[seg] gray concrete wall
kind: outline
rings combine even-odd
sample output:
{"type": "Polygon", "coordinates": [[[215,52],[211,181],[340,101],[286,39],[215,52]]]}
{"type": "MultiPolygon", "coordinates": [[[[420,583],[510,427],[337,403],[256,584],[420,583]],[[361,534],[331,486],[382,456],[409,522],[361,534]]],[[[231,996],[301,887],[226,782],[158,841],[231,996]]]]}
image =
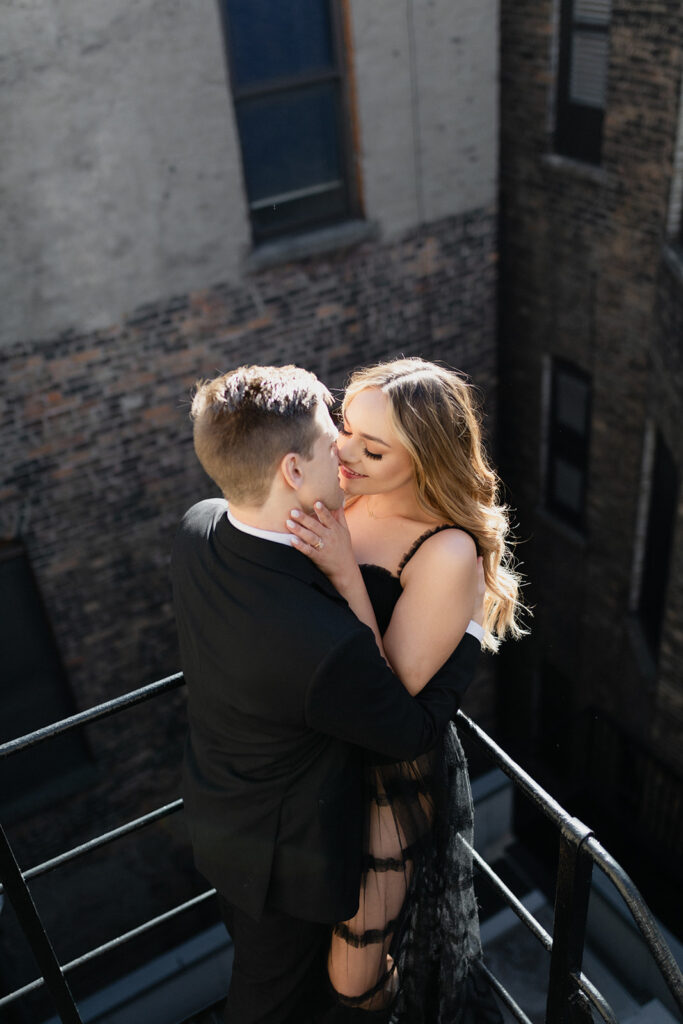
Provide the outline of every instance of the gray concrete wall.
{"type": "MultiPolygon", "coordinates": [[[[2,297],[0,344],[53,336],[70,327],[88,331],[119,322],[137,305],[240,277],[250,237],[233,109],[226,80],[222,35],[216,0],[31,0],[14,6],[4,0],[0,38],[0,118],[3,158],[0,164],[0,286],[2,297]]],[[[356,75],[360,153],[366,216],[378,224],[383,236],[390,239],[420,224],[496,204],[497,71],[497,0],[371,0],[350,0],[352,63],[356,75]]]]}
{"type": "Polygon", "coordinates": [[[20,5],[2,4],[0,42],[0,122],[2,126],[0,283],[3,309],[0,338],[4,343],[53,334],[71,325],[87,330],[114,322],[140,303],[232,277],[249,236],[232,108],[226,88],[222,38],[216,4],[195,0],[32,0],[20,5]]]}
{"type": "Polygon", "coordinates": [[[377,222],[389,237],[421,223],[495,203],[497,190],[498,84],[498,0],[407,0],[398,4],[397,0],[351,0],[352,28],[360,130],[360,151],[366,215],[377,222]]]}

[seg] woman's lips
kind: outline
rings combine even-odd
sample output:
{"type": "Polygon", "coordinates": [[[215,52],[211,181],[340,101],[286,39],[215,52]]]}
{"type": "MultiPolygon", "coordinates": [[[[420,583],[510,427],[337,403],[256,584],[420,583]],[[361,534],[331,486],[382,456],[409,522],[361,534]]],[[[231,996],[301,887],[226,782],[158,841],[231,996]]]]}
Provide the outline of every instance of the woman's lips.
{"type": "Polygon", "coordinates": [[[360,479],[365,477],[365,474],[356,473],[344,465],[340,463],[340,472],[345,478],[350,479],[360,479]]]}

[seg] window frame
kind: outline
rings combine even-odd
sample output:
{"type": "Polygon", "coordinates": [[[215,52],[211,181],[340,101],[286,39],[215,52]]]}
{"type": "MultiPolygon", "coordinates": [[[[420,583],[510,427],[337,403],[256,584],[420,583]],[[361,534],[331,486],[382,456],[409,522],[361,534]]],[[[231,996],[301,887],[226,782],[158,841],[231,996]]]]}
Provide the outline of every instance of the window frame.
{"type": "MultiPolygon", "coordinates": [[[[254,245],[289,236],[294,236],[320,228],[362,217],[356,162],[354,152],[354,114],[352,101],[353,89],[348,50],[349,35],[345,20],[348,16],[345,5],[336,0],[322,0],[328,10],[334,66],[328,70],[279,77],[266,82],[241,87],[236,82],[232,52],[230,18],[228,10],[229,0],[218,0],[224,37],[225,56],[234,111],[247,208],[254,245]],[[275,226],[270,229],[257,226],[251,211],[267,206],[275,199],[283,200],[285,194],[294,199],[296,191],[251,202],[249,198],[249,186],[239,123],[239,107],[242,102],[271,95],[277,97],[315,85],[334,82],[337,113],[336,138],[340,159],[341,184],[344,212],[325,217],[312,213],[310,217],[304,216],[293,225],[275,226]]],[[[300,191],[310,195],[321,194],[314,187],[300,191]]]]}
{"type": "Polygon", "coordinates": [[[678,499],[681,484],[679,471],[671,450],[662,432],[655,427],[649,486],[647,497],[645,526],[636,604],[634,609],[641,631],[651,655],[657,661],[667,607],[666,599],[670,578],[671,560],[673,552],[676,532],[678,499]],[[665,487],[673,487],[668,492],[660,486],[662,478],[657,472],[663,467],[672,470],[670,478],[665,475],[664,480],[665,487]],[[666,559],[657,544],[664,538],[666,542],[666,559]],[[653,608],[657,614],[655,620],[652,615],[653,608]]]}
{"type": "Polygon", "coordinates": [[[555,152],[563,156],[599,166],[602,158],[603,129],[606,106],[598,108],[572,101],[570,97],[571,66],[573,35],[576,30],[606,36],[608,41],[606,76],[609,68],[609,51],[610,19],[605,26],[574,17],[575,0],[560,0],[558,65],[556,99],[555,126],[553,144],[555,152]]]}
{"type": "Polygon", "coordinates": [[[550,398],[547,425],[547,458],[545,470],[545,489],[544,502],[546,509],[556,517],[582,533],[586,526],[586,505],[591,434],[592,384],[590,375],[575,365],[563,359],[553,357],[551,363],[550,398]],[[562,373],[586,386],[586,410],[585,433],[581,436],[566,425],[561,425],[557,418],[558,375],[562,373]],[[580,508],[578,512],[557,500],[554,494],[554,464],[558,455],[580,471],[581,479],[580,508]],[[560,436],[562,430],[566,432],[560,436]]]}

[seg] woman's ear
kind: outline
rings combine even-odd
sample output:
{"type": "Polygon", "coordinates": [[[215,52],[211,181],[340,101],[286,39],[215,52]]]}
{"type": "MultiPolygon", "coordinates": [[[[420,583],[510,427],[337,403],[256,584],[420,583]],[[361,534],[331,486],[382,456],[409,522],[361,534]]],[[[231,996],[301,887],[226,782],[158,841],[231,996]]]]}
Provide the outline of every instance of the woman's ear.
{"type": "Polygon", "coordinates": [[[301,463],[301,457],[298,453],[290,452],[283,457],[280,464],[280,472],[285,483],[292,489],[298,491],[304,481],[304,476],[301,463]]]}

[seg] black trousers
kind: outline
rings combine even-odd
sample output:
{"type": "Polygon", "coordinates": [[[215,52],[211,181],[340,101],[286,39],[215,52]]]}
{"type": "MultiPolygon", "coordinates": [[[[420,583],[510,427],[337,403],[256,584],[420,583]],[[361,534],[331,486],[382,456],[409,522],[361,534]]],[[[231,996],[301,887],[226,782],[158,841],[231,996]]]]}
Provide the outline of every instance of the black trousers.
{"type": "Polygon", "coordinates": [[[234,942],[234,959],[230,986],[224,1012],[226,1024],[319,1024],[331,1004],[326,964],[330,938],[330,925],[303,921],[273,910],[267,910],[258,922],[219,896],[220,913],[234,942]]]}

